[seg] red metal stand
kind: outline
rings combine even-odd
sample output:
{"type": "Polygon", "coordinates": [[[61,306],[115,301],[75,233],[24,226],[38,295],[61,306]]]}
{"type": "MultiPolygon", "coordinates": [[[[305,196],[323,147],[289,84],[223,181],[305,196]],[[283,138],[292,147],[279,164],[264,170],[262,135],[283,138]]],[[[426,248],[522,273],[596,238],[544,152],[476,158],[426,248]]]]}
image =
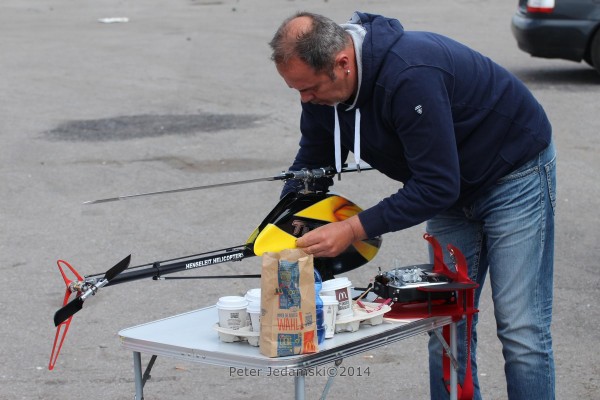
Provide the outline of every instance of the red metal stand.
{"type": "MultiPolygon", "coordinates": [[[[470,353],[472,318],[478,311],[474,306],[474,293],[478,284],[469,279],[466,259],[459,249],[449,244],[448,251],[455,261],[456,271],[452,271],[444,262],[442,249],[438,241],[431,235],[425,233],[424,237],[434,249],[434,263],[433,272],[447,276],[451,279],[452,283],[436,286],[420,287],[416,289],[426,292],[455,292],[451,300],[429,300],[424,302],[404,303],[394,303],[389,312],[385,314],[385,318],[396,319],[423,318],[434,316],[452,316],[454,323],[466,318],[467,328],[467,360],[465,376],[463,383],[458,385],[458,399],[471,399],[473,395],[473,388],[470,353]]],[[[450,334],[450,327],[446,325],[443,329],[443,358],[444,378],[447,388],[449,388],[451,361],[453,361],[454,368],[458,369],[458,364],[451,353],[448,345],[450,334]]]]}

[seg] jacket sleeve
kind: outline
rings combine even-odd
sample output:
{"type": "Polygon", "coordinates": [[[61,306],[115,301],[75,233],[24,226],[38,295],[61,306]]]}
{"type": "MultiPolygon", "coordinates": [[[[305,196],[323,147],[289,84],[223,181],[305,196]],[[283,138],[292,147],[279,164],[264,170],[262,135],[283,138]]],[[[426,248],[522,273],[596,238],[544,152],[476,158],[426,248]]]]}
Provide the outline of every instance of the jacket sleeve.
{"type": "Polygon", "coordinates": [[[451,206],[457,201],[460,191],[460,169],[451,108],[451,95],[446,88],[451,86],[451,77],[447,72],[429,67],[413,67],[401,73],[391,90],[386,91],[382,113],[402,144],[399,156],[403,157],[410,171],[410,176],[399,191],[358,215],[366,233],[370,237],[407,228],[427,220],[451,206]]]}
{"type": "MultiPolygon", "coordinates": [[[[302,133],[297,154],[293,163],[289,169],[293,171],[300,170],[304,168],[311,169],[333,166],[335,165],[335,160],[333,136],[334,118],[334,114],[333,107],[327,106],[320,106],[303,103],[300,125],[301,133],[302,133]]],[[[329,187],[333,185],[333,179],[329,178],[321,178],[310,183],[309,190],[314,191],[327,191],[329,187]]],[[[303,183],[299,181],[289,180],[284,185],[281,195],[281,197],[290,192],[298,192],[304,189],[303,183]]],[[[348,154],[348,150],[342,148],[342,159],[344,160],[348,154]]]]}

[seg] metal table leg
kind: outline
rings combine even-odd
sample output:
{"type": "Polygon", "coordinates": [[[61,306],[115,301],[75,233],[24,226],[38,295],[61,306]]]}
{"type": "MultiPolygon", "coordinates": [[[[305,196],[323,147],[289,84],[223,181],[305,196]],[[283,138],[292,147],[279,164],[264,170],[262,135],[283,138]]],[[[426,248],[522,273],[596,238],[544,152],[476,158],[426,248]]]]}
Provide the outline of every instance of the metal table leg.
{"type": "Polygon", "coordinates": [[[295,399],[298,400],[305,400],[305,377],[303,373],[300,373],[295,375],[294,379],[295,385],[295,399]]]}
{"type": "Polygon", "coordinates": [[[143,384],[142,375],[141,356],[140,352],[135,352],[134,350],[133,354],[134,368],[135,390],[135,400],[143,400],[143,384]]]}
{"type": "Polygon", "coordinates": [[[329,375],[327,382],[324,389],[320,400],[325,400],[328,394],[334,379],[337,375],[337,371],[343,360],[342,358],[335,360],[334,365],[334,373],[329,375]]]}
{"type": "Polygon", "coordinates": [[[459,367],[457,351],[457,325],[455,321],[450,324],[450,344],[448,344],[438,329],[433,331],[444,349],[446,355],[449,359],[450,363],[450,400],[457,400],[457,395],[458,391],[457,386],[457,372],[459,367]]]}
{"type": "MultiPolygon", "coordinates": [[[[458,365],[451,365],[450,370],[450,400],[457,400],[457,371],[458,365]]],[[[450,342],[451,354],[456,358],[458,357],[457,350],[457,325],[455,321],[450,324],[450,342]]]]}

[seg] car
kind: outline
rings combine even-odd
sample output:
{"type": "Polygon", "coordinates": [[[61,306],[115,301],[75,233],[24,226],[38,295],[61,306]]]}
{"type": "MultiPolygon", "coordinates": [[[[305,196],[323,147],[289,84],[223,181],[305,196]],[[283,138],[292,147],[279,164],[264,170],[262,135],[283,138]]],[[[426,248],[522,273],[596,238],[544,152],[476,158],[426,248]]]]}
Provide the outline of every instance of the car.
{"type": "Polygon", "coordinates": [[[512,18],[511,29],[519,48],[534,57],[563,59],[579,62],[583,60],[592,66],[600,73],[600,0],[519,0],[519,6],[512,18]]]}

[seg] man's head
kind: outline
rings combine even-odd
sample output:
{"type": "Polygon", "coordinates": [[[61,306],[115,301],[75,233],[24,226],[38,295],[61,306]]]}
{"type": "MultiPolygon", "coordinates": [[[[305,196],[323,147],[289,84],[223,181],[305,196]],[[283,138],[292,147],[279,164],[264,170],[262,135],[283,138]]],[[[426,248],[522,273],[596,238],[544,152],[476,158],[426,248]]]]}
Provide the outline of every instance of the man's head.
{"type": "Polygon", "coordinates": [[[275,62],[278,71],[289,87],[299,91],[303,102],[311,102],[331,105],[348,100],[354,93],[357,83],[355,54],[351,37],[344,29],[333,21],[320,15],[304,12],[300,12],[284,21],[269,44],[273,51],[271,59],[275,62]]]}

